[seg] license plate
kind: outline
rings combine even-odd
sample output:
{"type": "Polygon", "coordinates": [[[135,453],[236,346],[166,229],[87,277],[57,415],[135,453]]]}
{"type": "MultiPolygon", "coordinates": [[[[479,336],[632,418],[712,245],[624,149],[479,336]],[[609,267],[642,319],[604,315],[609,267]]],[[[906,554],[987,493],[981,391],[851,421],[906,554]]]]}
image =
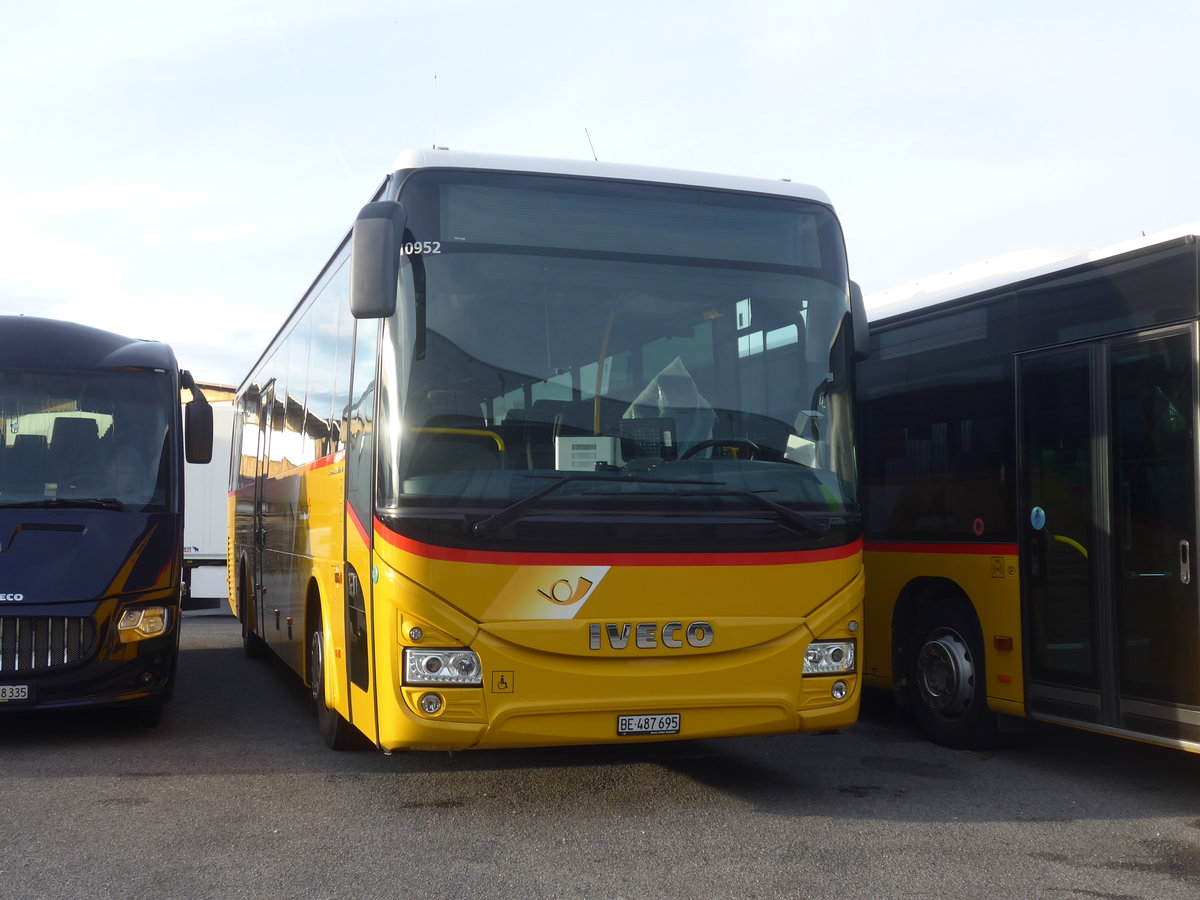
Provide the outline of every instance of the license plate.
{"type": "Polygon", "coordinates": [[[617,736],[644,735],[659,735],[678,734],[680,730],[680,714],[652,714],[650,715],[622,715],[617,717],[617,736]]]}
{"type": "Polygon", "coordinates": [[[16,703],[29,702],[32,698],[30,686],[26,684],[0,684],[0,703],[7,703],[11,702],[16,703]]]}

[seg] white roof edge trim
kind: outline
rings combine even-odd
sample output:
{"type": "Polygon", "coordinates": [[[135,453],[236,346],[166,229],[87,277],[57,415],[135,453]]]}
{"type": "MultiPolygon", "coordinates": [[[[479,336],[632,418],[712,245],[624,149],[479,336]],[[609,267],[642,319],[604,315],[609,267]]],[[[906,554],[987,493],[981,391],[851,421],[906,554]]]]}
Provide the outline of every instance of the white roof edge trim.
{"type": "Polygon", "coordinates": [[[587,160],[555,159],[432,149],[403,151],[397,158],[390,171],[395,172],[403,169],[448,168],[480,169],[614,179],[711,188],[776,195],[811,200],[832,206],[829,196],[818,187],[791,181],[775,180],[587,160]]]}
{"type": "Polygon", "coordinates": [[[870,319],[875,322],[963,297],[1003,287],[1091,262],[1096,262],[1188,236],[1200,236],[1200,220],[1101,248],[1025,250],[1004,254],[869,295],[863,299],[870,319]]]}

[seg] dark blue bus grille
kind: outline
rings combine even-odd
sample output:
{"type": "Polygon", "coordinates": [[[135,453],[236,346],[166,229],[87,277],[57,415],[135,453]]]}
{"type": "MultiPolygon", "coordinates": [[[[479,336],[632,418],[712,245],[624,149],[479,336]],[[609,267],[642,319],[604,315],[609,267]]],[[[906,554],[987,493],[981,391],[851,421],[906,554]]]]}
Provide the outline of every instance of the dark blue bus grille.
{"type": "Polygon", "coordinates": [[[89,617],[0,617],[0,676],[22,673],[42,671],[76,663],[86,658],[91,652],[95,643],[96,629],[94,620],[89,617]]]}

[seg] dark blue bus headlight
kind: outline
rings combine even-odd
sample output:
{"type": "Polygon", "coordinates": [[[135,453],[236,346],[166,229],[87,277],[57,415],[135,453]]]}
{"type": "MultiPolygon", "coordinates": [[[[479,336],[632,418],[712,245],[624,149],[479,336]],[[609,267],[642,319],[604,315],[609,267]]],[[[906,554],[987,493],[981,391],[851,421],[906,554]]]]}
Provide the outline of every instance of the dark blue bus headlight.
{"type": "Polygon", "coordinates": [[[117,624],[118,635],[124,644],[161,636],[168,632],[171,622],[171,612],[169,608],[158,605],[124,610],[117,624]]]}

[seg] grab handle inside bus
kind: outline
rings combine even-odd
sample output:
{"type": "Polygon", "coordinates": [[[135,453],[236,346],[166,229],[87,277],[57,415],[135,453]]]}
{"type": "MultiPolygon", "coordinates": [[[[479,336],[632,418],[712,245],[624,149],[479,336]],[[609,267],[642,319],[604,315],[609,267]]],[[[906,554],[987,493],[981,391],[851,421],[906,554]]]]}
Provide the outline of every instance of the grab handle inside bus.
{"type": "Polygon", "coordinates": [[[361,319],[390,317],[396,307],[398,275],[401,256],[400,242],[406,226],[406,212],[397,201],[375,201],[363,207],[354,224],[351,236],[350,303],[353,317],[361,319]]]}

